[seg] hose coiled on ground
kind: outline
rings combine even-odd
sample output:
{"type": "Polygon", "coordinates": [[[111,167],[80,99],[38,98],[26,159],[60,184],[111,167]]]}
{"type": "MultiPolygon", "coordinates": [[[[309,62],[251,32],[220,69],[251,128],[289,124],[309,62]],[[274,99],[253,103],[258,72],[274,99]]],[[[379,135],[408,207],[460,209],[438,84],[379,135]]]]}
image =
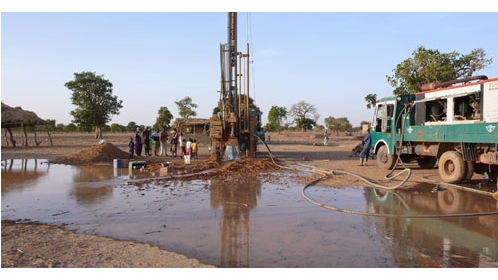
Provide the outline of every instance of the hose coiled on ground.
{"type": "MultiPolygon", "coordinates": [[[[489,212],[473,213],[443,214],[415,215],[384,214],[355,211],[343,209],[319,203],[307,196],[305,192],[307,188],[311,187],[317,182],[326,178],[330,175],[344,174],[355,177],[365,182],[375,188],[387,190],[394,190],[403,186],[409,179],[412,175],[412,170],[405,167],[403,170],[392,176],[394,169],[386,176],[386,179],[392,179],[397,177],[406,172],[407,176],[398,184],[390,187],[379,184],[357,174],[341,170],[331,170],[298,163],[292,163],[305,169],[300,171],[305,171],[322,174],[322,176],[310,182],[303,187],[302,191],[302,195],[306,200],[315,205],[323,208],[343,213],[367,216],[399,218],[443,218],[462,217],[477,216],[498,215],[498,211],[489,212]]],[[[417,177],[431,183],[439,184],[450,185],[461,190],[470,191],[491,196],[496,199],[495,195],[490,193],[467,188],[453,184],[444,183],[431,180],[418,176],[417,177]]],[[[262,139],[255,135],[260,142],[267,148],[269,156],[273,163],[278,166],[285,169],[298,170],[297,168],[283,165],[275,161],[273,154],[266,143],[262,139]]],[[[403,202],[401,198],[397,197],[403,202]]]]}

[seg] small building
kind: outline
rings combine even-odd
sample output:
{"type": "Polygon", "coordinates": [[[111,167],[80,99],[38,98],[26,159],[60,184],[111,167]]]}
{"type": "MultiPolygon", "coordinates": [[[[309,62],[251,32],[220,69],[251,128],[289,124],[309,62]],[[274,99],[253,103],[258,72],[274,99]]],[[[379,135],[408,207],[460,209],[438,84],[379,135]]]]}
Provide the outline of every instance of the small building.
{"type": "Polygon", "coordinates": [[[208,119],[192,118],[193,119],[187,118],[176,118],[173,124],[173,127],[179,129],[177,130],[184,133],[204,135],[209,134],[210,124],[210,120],[208,119]]]}
{"type": "Polygon", "coordinates": [[[27,134],[26,127],[30,126],[33,127],[34,135],[34,145],[37,146],[42,142],[37,141],[37,136],[36,125],[47,125],[47,130],[51,145],[52,147],[52,141],[48,127],[48,122],[38,117],[35,113],[30,111],[24,110],[20,107],[11,107],[1,102],[1,126],[5,131],[5,136],[7,147],[9,144],[9,138],[7,138],[7,131],[10,137],[10,141],[13,147],[16,147],[16,141],[14,138],[12,131],[13,128],[20,128],[21,132],[21,146],[28,146],[28,139],[27,134]]]}

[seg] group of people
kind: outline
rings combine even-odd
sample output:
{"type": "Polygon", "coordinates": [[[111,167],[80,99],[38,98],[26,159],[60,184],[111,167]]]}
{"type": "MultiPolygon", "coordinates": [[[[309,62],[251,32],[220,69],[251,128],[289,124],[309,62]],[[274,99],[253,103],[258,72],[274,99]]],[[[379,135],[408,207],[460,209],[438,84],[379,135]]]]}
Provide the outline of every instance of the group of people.
{"type": "Polygon", "coordinates": [[[180,146],[181,155],[184,156],[186,164],[190,164],[190,158],[197,158],[198,145],[196,139],[191,139],[193,138],[186,139],[183,134],[178,132],[177,128],[174,128],[171,135],[171,140],[165,126],[161,132],[157,131],[153,134],[151,134],[151,129],[148,125],[142,133],[141,128],[137,128],[134,138],[130,138],[129,147],[129,159],[133,159],[133,155],[142,156],[142,150],[146,156],[152,156],[151,151],[153,150],[155,156],[168,156],[167,149],[169,139],[170,149],[169,149],[171,156],[176,157],[178,154],[178,143],[180,146]]]}

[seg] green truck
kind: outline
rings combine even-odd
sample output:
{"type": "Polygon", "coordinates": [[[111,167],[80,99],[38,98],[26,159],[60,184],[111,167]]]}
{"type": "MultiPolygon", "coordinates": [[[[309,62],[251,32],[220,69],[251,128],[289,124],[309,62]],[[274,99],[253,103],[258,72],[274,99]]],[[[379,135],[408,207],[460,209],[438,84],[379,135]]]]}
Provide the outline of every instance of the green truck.
{"type": "Polygon", "coordinates": [[[489,79],[485,76],[477,76],[436,84],[432,83],[422,86],[422,91],[415,94],[391,96],[377,100],[371,127],[371,136],[372,140],[371,153],[376,155],[378,164],[381,168],[389,170],[394,168],[398,160],[404,163],[416,161],[420,168],[428,169],[438,167],[439,175],[444,182],[451,183],[457,183],[469,181],[474,173],[484,174],[495,181],[498,174],[498,78],[489,79]]]}

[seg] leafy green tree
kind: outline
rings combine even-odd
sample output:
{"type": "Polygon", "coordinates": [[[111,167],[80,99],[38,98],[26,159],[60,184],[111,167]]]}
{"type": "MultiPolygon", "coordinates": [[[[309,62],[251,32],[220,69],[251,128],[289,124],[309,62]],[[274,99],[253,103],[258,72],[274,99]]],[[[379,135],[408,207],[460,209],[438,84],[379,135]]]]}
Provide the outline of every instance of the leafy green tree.
{"type": "Polygon", "coordinates": [[[68,125],[64,126],[64,132],[76,132],[77,130],[77,126],[73,123],[69,123],[68,125]]]}
{"type": "Polygon", "coordinates": [[[126,131],[126,127],[120,124],[114,123],[112,124],[111,124],[110,128],[111,132],[124,132],[126,131]]]}
{"type": "Polygon", "coordinates": [[[332,131],[336,131],[338,137],[340,131],[347,131],[352,129],[352,126],[347,117],[335,118],[330,116],[324,119],[325,125],[328,129],[332,131]]]}
{"type": "Polygon", "coordinates": [[[301,131],[311,130],[316,124],[316,123],[313,119],[307,118],[300,118],[296,120],[296,124],[297,128],[303,130],[301,131]]]}
{"type": "Polygon", "coordinates": [[[129,132],[135,132],[136,130],[137,124],[134,122],[129,122],[126,127],[126,131],[129,132]]]}
{"type": "Polygon", "coordinates": [[[158,111],[158,116],[156,119],[156,121],[154,129],[160,131],[164,128],[166,128],[168,131],[171,127],[170,125],[172,118],[173,120],[173,116],[167,107],[162,106],[158,111]]]}
{"type": "Polygon", "coordinates": [[[221,110],[219,106],[217,106],[213,108],[212,114],[215,115],[219,115],[217,114],[221,113],[221,110]]]}
{"type": "Polygon", "coordinates": [[[42,132],[46,132],[48,127],[48,131],[57,131],[56,120],[54,119],[46,119],[47,124],[45,125],[36,125],[36,127],[34,126],[25,126],[25,130],[28,132],[32,132],[36,130],[37,131],[42,132]]]}
{"type": "Polygon", "coordinates": [[[294,121],[298,129],[305,131],[312,128],[316,123],[319,117],[315,108],[314,105],[304,102],[306,101],[301,101],[296,104],[293,104],[289,110],[289,114],[294,117],[294,121]]]}
{"type": "Polygon", "coordinates": [[[273,131],[281,129],[283,124],[283,119],[287,119],[287,115],[288,113],[286,107],[272,106],[269,111],[268,116],[268,122],[266,125],[266,129],[269,131],[273,131]]]}
{"type": "Polygon", "coordinates": [[[73,122],[84,127],[95,127],[95,138],[102,139],[102,129],[110,120],[112,115],[118,115],[120,107],[122,109],[122,101],[117,99],[117,96],[112,95],[113,87],[112,83],[101,75],[96,75],[95,72],[83,72],[79,73],[74,73],[75,79],[64,84],[72,93],[71,101],[77,108],[69,113],[74,117],[73,122]]]}
{"type": "Polygon", "coordinates": [[[61,132],[63,132],[65,129],[65,125],[61,123],[60,123],[56,125],[56,131],[61,132]]]}
{"type": "Polygon", "coordinates": [[[88,125],[83,125],[79,124],[78,126],[77,124],[77,128],[76,131],[79,132],[84,132],[88,133],[92,131],[92,127],[88,125]]]}
{"type": "Polygon", "coordinates": [[[198,114],[193,109],[198,107],[198,105],[192,102],[192,99],[188,96],[187,96],[182,99],[178,101],[175,101],[175,104],[178,106],[179,114],[182,118],[187,118],[194,117],[198,114]]]}
{"type": "MultiPolygon", "coordinates": [[[[46,121],[48,122],[47,126],[48,126],[49,131],[55,131],[56,129],[56,120],[54,119],[47,119],[46,121]]],[[[42,128],[44,126],[40,126],[43,130],[46,130],[46,126],[45,128],[42,128]]]]}
{"type": "Polygon", "coordinates": [[[377,99],[377,94],[367,94],[369,95],[365,96],[365,100],[367,103],[367,108],[369,109],[373,107],[375,107],[377,99]]]}
{"type": "MultiPolygon", "coordinates": [[[[252,110],[257,111],[255,112],[261,113],[261,111],[260,109],[256,104],[253,98],[249,97],[248,100],[249,98],[249,109],[252,110]]],[[[241,99],[244,100],[245,100],[245,94],[241,94],[241,99]]],[[[242,107],[244,104],[244,102],[242,102],[242,107]]]]}
{"type": "Polygon", "coordinates": [[[487,59],[484,50],[479,48],[472,50],[468,55],[463,55],[455,51],[448,53],[442,53],[437,50],[427,49],[420,45],[413,53],[413,57],[405,60],[397,65],[392,76],[386,76],[388,82],[394,89],[393,93],[397,95],[404,94],[412,94],[421,91],[422,84],[445,82],[462,78],[470,77],[477,71],[485,68],[492,63],[492,59],[487,59]]]}

